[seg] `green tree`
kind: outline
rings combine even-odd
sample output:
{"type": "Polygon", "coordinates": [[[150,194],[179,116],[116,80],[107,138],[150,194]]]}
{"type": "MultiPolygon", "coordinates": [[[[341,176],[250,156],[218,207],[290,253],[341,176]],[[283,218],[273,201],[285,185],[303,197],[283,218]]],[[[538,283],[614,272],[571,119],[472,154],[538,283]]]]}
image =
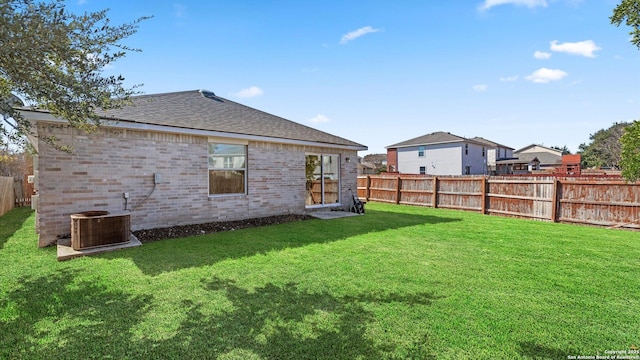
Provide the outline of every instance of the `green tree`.
{"type": "Polygon", "coordinates": [[[640,121],[635,120],[631,125],[626,128],[624,133],[620,140],[622,145],[621,160],[620,164],[622,169],[622,176],[628,181],[634,182],[640,178],[640,121]]]}
{"type": "Polygon", "coordinates": [[[578,153],[581,154],[582,164],[580,165],[584,168],[619,167],[621,156],[621,148],[620,139],[626,127],[631,124],[624,122],[615,123],[610,128],[600,130],[595,133],[590,135],[591,142],[588,144],[584,143],[580,145],[578,153]]]}
{"type": "MultiPolygon", "coordinates": [[[[640,123],[636,120],[626,128],[620,139],[621,147],[621,159],[620,164],[622,168],[622,176],[629,181],[636,181],[640,176],[640,123]]],[[[630,33],[631,37],[631,43],[635,45],[640,51],[640,0],[622,0],[614,10],[613,14],[610,18],[612,24],[619,26],[623,22],[632,28],[630,33]]]]}
{"type": "Polygon", "coordinates": [[[142,17],[132,22],[113,27],[107,17],[107,10],[76,15],[66,10],[64,0],[49,0],[41,2],[34,0],[2,0],[0,6],[0,144],[8,142],[23,143],[25,134],[29,132],[30,124],[13,108],[17,103],[15,95],[19,96],[26,104],[49,110],[53,115],[64,119],[77,128],[89,131],[101,123],[96,110],[117,108],[125,104],[131,95],[138,93],[135,86],[128,88],[123,85],[124,76],[105,76],[102,71],[106,66],[132,52],[141,50],[126,46],[120,41],[137,32],[139,23],[149,17],[142,17]]]}
{"type": "MultiPolygon", "coordinates": [[[[620,165],[622,168],[622,176],[628,181],[636,181],[640,176],[640,123],[635,119],[632,124],[625,129],[624,134],[620,139],[621,149],[621,154],[620,165]]],[[[640,51],[640,0],[622,0],[613,11],[613,15],[609,18],[612,24],[619,26],[624,21],[626,25],[631,27],[631,41],[640,51]]]]}
{"type": "Polygon", "coordinates": [[[305,171],[306,175],[307,185],[314,180],[315,180],[315,173],[317,168],[320,164],[320,157],[317,155],[306,155],[305,160],[305,171]]]}
{"type": "Polygon", "coordinates": [[[630,26],[632,29],[630,33],[631,37],[631,42],[640,49],[640,0],[622,0],[616,7],[613,12],[613,14],[610,18],[611,23],[619,27],[624,21],[627,26],[630,26]]]}

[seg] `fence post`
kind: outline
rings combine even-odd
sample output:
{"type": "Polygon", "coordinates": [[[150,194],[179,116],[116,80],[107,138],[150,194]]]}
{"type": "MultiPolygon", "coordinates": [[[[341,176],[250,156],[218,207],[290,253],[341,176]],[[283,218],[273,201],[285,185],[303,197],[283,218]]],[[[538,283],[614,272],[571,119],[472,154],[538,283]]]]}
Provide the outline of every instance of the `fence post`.
{"type": "Polygon", "coordinates": [[[487,177],[485,176],[483,177],[482,178],[481,190],[482,196],[481,204],[482,210],[482,214],[486,214],[487,194],[487,177]]]}
{"type": "Polygon", "coordinates": [[[559,196],[560,192],[559,189],[561,185],[560,181],[556,178],[554,179],[553,188],[553,199],[552,208],[551,221],[555,223],[555,222],[559,221],[556,219],[558,219],[557,215],[559,203],[559,196]]]}
{"type": "Polygon", "coordinates": [[[433,187],[432,202],[432,206],[433,208],[437,208],[437,190],[438,180],[437,176],[434,176],[433,181],[433,187]]]}
{"type": "Polygon", "coordinates": [[[365,197],[365,201],[369,201],[370,197],[371,178],[371,177],[372,176],[368,175],[366,177],[366,182],[365,197]]]}
{"type": "Polygon", "coordinates": [[[396,204],[400,204],[401,188],[401,177],[399,176],[397,177],[396,192],[396,204]]]}

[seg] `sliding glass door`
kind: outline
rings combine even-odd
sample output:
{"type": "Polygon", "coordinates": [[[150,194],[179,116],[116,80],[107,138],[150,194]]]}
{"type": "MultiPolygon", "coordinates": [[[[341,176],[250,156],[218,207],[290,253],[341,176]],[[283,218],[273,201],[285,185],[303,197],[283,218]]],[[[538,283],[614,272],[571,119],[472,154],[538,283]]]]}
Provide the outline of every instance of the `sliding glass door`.
{"type": "Polygon", "coordinates": [[[336,204],[340,202],[340,192],[339,155],[325,154],[307,154],[305,159],[306,175],[306,187],[307,193],[305,202],[306,206],[318,206],[336,204]]]}

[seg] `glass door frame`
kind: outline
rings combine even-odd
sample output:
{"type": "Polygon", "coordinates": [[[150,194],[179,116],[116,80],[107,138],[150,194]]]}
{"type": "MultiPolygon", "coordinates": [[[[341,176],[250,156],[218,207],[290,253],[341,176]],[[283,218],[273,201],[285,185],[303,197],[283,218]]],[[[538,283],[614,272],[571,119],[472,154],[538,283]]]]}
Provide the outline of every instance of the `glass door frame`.
{"type": "Polygon", "coordinates": [[[305,186],[307,193],[305,196],[305,207],[308,208],[335,206],[341,206],[341,168],[340,163],[341,158],[340,154],[324,153],[305,153],[305,176],[305,186]],[[336,201],[327,203],[328,199],[327,198],[328,184],[327,180],[337,180],[336,201]],[[314,186],[313,182],[320,180],[320,202],[318,203],[313,202],[314,186]],[[309,156],[317,156],[319,161],[317,166],[309,173],[310,169],[308,168],[309,164],[307,160],[309,156]],[[325,161],[328,157],[330,164],[332,159],[335,159],[335,164],[329,166],[335,166],[335,172],[325,166],[325,161]],[[310,198],[313,203],[308,203],[310,198]],[[328,178],[330,177],[335,177],[335,179],[328,178]],[[319,175],[319,179],[315,178],[319,175]],[[319,167],[320,172],[317,171],[319,167]]]}

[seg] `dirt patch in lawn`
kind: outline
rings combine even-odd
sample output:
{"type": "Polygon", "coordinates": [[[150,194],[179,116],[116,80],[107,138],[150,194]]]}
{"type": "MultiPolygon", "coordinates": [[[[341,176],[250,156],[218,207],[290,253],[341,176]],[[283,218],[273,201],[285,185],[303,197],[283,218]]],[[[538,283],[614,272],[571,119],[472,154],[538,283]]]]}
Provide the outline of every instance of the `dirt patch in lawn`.
{"type": "Polygon", "coordinates": [[[206,223],[202,224],[184,225],[161,228],[133,231],[133,233],[142,243],[146,243],[166,239],[192,236],[224,231],[230,231],[240,229],[257,227],[276,224],[307,220],[314,218],[308,215],[290,214],[286,215],[282,215],[266,217],[232,221],[206,223]]]}

